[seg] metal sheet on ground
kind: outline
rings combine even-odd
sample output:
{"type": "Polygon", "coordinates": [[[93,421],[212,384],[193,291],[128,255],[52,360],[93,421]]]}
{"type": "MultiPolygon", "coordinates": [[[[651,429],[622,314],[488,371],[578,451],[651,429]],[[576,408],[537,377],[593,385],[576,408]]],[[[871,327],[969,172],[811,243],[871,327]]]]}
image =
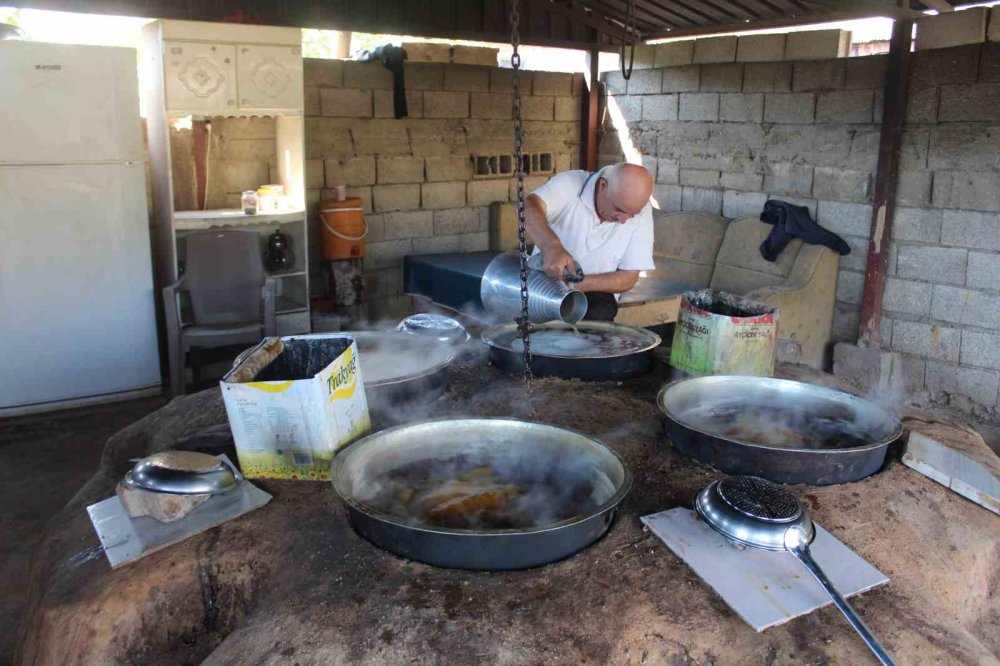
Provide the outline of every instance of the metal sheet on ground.
{"type": "MultiPolygon", "coordinates": [[[[706,583],[748,624],[759,632],[830,604],[831,600],[819,584],[791,553],[772,552],[736,546],[712,529],[690,509],[679,507],[670,510],[642,517],[641,521],[699,576],[706,583]]],[[[813,557],[845,598],[890,582],[887,577],[818,525],[816,525],[816,538],[810,548],[813,557]]]]}

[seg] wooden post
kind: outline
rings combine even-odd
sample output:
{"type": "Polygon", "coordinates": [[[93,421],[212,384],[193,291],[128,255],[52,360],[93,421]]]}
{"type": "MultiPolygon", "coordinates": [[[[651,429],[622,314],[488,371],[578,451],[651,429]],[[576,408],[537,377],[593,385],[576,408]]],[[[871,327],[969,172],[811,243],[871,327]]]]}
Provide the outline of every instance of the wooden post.
{"type": "Polygon", "coordinates": [[[586,65],[589,72],[588,90],[582,97],[582,111],[580,161],[580,168],[589,171],[595,171],[597,167],[598,137],[598,114],[599,98],[598,94],[599,84],[598,64],[599,50],[595,48],[586,54],[586,65]]]}
{"type": "Polygon", "coordinates": [[[902,130],[906,109],[909,80],[909,65],[913,20],[897,20],[894,24],[884,88],[884,104],[869,242],[862,302],[859,345],[870,348],[877,348],[881,345],[880,326],[895,202],[902,130]]]}

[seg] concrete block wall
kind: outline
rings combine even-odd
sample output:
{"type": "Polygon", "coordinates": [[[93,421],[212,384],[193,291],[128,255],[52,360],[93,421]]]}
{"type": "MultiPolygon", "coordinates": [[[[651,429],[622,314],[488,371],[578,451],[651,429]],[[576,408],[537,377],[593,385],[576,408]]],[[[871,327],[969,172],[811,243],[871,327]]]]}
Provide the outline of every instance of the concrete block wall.
{"type": "MultiPolygon", "coordinates": [[[[617,71],[606,74],[610,103],[620,107],[628,128],[607,127],[601,143],[601,163],[623,160],[622,139],[630,142],[656,177],[655,197],[663,210],[696,210],[733,217],[758,214],[769,196],[807,206],[819,223],[845,238],[853,252],[841,259],[834,327],[836,340],[857,340],[879,139],[885,56],[816,60],[685,64],[646,70],[642,79],[625,82],[617,71]]],[[[899,182],[882,323],[882,346],[902,354],[911,393],[993,420],[1000,419],[1000,152],[1000,44],[987,43],[914,53],[909,106],[904,129],[899,182]]]]}
{"type": "MultiPolygon", "coordinates": [[[[472,155],[512,154],[513,150],[512,70],[495,67],[437,62],[407,62],[405,72],[409,117],[397,120],[392,116],[392,76],[378,64],[333,60],[307,59],[305,63],[307,181],[313,256],[320,260],[318,201],[333,197],[333,185],[347,184],[349,195],[361,197],[369,226],[364,274],[374,317],[404,315],[411,304],[402,294],[401,262],[404,255],[488,249],[489,203],[515,199],[512,178],[473,178],[472,155]]],[[[565,73],[523,72],[522,82],[525,152],[551,152],[556,171],[578,168],[583,76],[565,73]]],[[[551,174],[527,177],[528,191],[550,178],[551,174]]]]}

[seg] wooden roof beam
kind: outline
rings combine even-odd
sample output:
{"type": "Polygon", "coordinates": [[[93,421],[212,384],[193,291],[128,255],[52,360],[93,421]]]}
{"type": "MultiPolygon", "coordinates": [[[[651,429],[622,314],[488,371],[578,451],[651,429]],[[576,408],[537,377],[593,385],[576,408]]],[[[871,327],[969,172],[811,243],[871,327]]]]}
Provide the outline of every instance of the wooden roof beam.
{"type": "Polygon", "coordinates": [[[950,12],[954,10],[954,7],[946,0],[920,0],[921,4],[922,4],[930,9],[936,10],[942,13],[950,12]]]}

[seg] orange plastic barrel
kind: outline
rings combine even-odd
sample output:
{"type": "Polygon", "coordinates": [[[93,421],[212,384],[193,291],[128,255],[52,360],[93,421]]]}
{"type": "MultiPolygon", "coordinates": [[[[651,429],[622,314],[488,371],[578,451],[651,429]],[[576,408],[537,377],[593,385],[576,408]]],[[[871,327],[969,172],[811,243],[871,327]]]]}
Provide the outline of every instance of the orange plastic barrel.
{"type": "Polygon", "coordinates": [[[349,198],[342,200],[325,200],[320,202],[319,207],[321,222],[321,241],[323,260],[340,260],[362,258],[365,253],[365,238],[369,229],[363,215],[362,201],[358,198],[349,198]]]}

